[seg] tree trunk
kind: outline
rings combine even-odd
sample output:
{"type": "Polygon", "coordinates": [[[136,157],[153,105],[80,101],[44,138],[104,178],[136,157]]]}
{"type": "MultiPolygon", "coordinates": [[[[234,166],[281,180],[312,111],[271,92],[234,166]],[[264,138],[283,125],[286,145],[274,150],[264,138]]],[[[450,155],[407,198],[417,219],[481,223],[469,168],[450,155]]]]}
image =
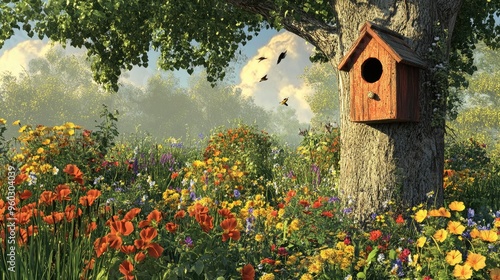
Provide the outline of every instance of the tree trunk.
{"type": "MultiPolygon", "coordinates": [[[[431,68],[435,65],[429,65],[429,69],[422,70],[420,74],[421,85],[419,94],[420,116],[419,122],[377,124],[354,123],[350,121],[350,81],[348,72],[339,71],[339,85],[341,120],[341,130],[340,189],[341,195],[360,220],[364,220],[372,213],[382,213],[390,201],[395,201],[400,211],[423,202],[441,204],[443,199],[442,188],[442,177],[444,161],[444,119],[435,114],[443,111],[443,107],[435,104],[436,96],[435,87],[423,86],[433,80],[431,68]],[[430,192],[434,192],[432,199],[427,198],[430,192]]],[[[423,58],[438,34],[442,33],[444,29],[452,31],[461,1],[437,1],[433,0],[419,1],[357,1],[339,0],[333,5],[338,15],[338,47],[332,62],[336,67],[358,37],[360,28],[367,20],[397,32],[405,37],[408,44],[423,58]]],[[[443,63],[448,60],[449,49],[445,49],[443,63]]]]}

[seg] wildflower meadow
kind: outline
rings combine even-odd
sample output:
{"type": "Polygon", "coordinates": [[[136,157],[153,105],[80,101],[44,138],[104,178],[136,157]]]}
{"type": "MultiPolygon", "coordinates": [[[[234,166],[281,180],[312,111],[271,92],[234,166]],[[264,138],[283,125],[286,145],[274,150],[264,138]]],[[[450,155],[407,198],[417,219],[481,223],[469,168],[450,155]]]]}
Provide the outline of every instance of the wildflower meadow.
{"type": "MultiPolygon", "coordinates": [[[[500,279],[500,175],[497,161],[489,158],[482,144],[472,139],[468,142],[449,145],[447,149],[443,185],[446,204],[432,207],[423,204],[410,209],[399,209],[395,201],[385,201],[386,209],[383,213],[373,213],[369,222],[362,225],[354,222],[348,202],[343,203],[338,197],[339,130],[331,127],[321,131],[305,131],[300,146],[291,148],[257,127],[244,125],[214,129],[210,135],[186,142],[174,138],[159,140],[139,135],[119,138],[115,116],[104,109],[98,129],[91,131],[70,122],[52,127],[26,124],[19,121],[0,119],[0,149],[2,153],[0,172],[0,249],[0,278],[5,279],[205,279],[303,279],[500,279]],[[4,139],[5,130],[19,130],[16,139],[4,139]]],[[[428,193],[429,202],[433,201],[433,193],[428,193]]]]}

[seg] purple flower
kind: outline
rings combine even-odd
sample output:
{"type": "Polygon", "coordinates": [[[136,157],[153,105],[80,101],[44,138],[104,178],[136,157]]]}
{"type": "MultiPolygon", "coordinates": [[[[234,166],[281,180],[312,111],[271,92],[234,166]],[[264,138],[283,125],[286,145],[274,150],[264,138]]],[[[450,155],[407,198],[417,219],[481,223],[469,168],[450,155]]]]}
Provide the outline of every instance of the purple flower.
{"type": "Polygon", "coordinates": [[[344,208],[343,211],[344,214],[349,214],[353,212],[353,209],[351,208],[344,208]]]}
{"type": "Polygon", "coordinates": [[[241,194],[238,190],[235,189],[234,192],[234,196],[235,198],[239,198],[241,194]]]}
{"type": "Polygon", "coordinates": [[[470,219],[474,217],[475,213],[474,209],[470,208],[468,208],[467,217],[468,218],[470,219]]]}
{"type": "Polygon", "coordinates": [[[341,200],[337,197],[331,197],[328,201],[329,203],[338,202],[341,200]]]}
{"type": "Polygon", "coordinates": [[[186,237],[184,241],[185,243],[188,247],[192,247],[193,245],[193,239],[192,241],[191,237],[187,236],[189,237],[186,237]]]}

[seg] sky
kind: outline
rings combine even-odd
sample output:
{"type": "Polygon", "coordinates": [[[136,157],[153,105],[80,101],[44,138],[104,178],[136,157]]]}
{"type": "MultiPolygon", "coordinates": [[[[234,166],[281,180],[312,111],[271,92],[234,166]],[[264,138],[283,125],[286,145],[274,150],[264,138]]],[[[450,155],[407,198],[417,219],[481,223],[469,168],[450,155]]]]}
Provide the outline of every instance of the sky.
{"type": "MultiPolygon", "coordinates": [[[[304,97],[313,92],[300,78],[306,67],[311,65],[309,58],[313,47],[301,38],[287,31],[265,30],[240,49],[249,60],[237,67],[234,74],[236,86],[241,89],[243,97],[253,97],[256,104],[270,110],[275,109],[284,98],[289,98],[289,107],[295,109],[299,122],[308,123],[313,115],[304,97]],[[277,65],[277,61],[279,54],[286,50],[286,57],[277,65]],[[267,75],[268,81],[259,82],[263,75],[267,75]],[[263,56],[269,58],[259,62],[257,58],[263,56]]],[[[18,32],[13,37],[6,41],[4,45],[0,50],[0,72],[9,71],[13,74],[18,74],[25,70],[31,59],[44,56],[53,44],[47,40],[32,39],[23,33],[18,32]]],[[[139,86],[144,86],[150,76],[159,71],[156,66],[155,53],[151,53],[149,68],[136,67],[129,72],[129,81],[139,86]]],[[[189,75],[184,71],[177,71],[176,76],[180,79],[181,85],[186,86],[189,75]]],[[[66,48],[67,53],[84,53],[81,49],[66,48]]]]}

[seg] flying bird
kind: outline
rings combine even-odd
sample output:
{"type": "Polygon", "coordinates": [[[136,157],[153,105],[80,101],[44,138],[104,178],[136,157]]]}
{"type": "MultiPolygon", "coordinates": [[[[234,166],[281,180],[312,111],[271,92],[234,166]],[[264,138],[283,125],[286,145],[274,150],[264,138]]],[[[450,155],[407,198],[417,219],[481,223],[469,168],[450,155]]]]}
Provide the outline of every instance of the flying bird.
{"type": "Polygon", "coordinates": [[[267,57],[259,57],[257,60],[259,61],[257,62],[261,62],[263,60],[267,59],[267,57]]]}
{"type": "Polygon", "coordinates": [[[286,52],[287,52],[286,50],[280,54],[278,58],[277,64],[279,64],[281,61],[282,60],[286,57],[286,52]]]}
{"type": "Polygon", "coordinates": [[[286,98],[285,98],[279,103],[282,105],[288,106],[287,101],[288,101],[288,97],[286,98]]]}
{"type": "Polygon", "coordinates": [[[259,82],[266,81],[268,80],[267,75],[268,74],[265,75],[261,78],[259,82]]]}

